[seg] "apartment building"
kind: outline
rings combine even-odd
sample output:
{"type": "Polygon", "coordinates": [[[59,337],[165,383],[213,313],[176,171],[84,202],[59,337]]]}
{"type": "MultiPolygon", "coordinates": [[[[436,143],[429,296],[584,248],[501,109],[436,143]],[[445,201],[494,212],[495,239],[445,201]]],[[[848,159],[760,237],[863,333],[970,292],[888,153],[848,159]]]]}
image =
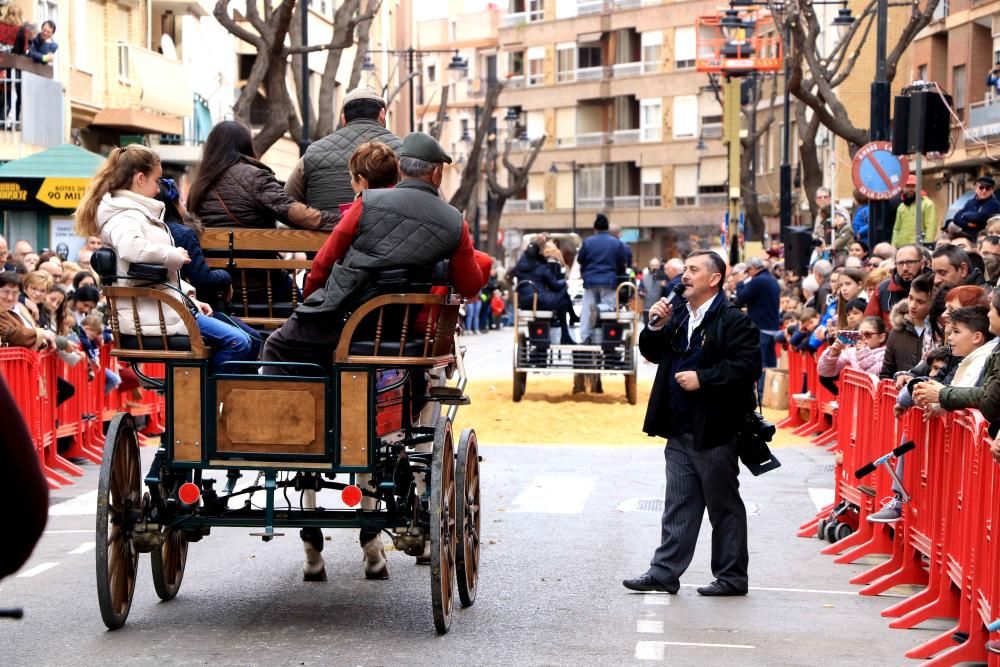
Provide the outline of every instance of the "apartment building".
{"type": "Polygon", "coordinates": [[[651,255],[671,255],[694,246],[716,244],[724,216],[726,197],[727,153],[721,142],[722,126],[721,108],[704,74],[695,71],[695,19],[700,15],[717,13],[718,3],[699,1],[662,2],[655,0],[512,0],[501,18],[499,37],[499,74],[506,85],[500,103],[518,115],[518,131],[526,140],[545,135],[545,144],[531,171],[529,182],[520,197],[506,204],[502,227],[528,231],[550,230],[587,232],[598,212],[605,212],[635,249],[636,261],[643,264],[651,255]]]}
{"type": "Polygon", "coordinates": [[[974,178],[983,173],[997,175],[996,163],[1000,155],[1000,97],[995,88],[987,84],[987,78],[995,63],[1000,60],[1000,1],[979,2],[972,0],[942,0],[935,16],[935,21],[920,34],[912,46],[912,66],[908,71],[912,78],[937,82],[953,99],[954,114],[951,131],[952,152],[935,160],[925,161],[925,179],[923,188],[934,201],[942,221],[949,206],[964,196],[972,196],[974,178]]]}

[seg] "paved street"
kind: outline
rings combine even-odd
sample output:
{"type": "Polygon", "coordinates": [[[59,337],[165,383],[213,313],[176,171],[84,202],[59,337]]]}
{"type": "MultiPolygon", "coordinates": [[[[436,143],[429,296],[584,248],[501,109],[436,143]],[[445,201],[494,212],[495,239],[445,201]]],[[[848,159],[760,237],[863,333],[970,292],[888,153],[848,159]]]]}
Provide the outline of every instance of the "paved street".
{"type": "MultiPolygon", "coordinates": [[[[0,606],[24,606],[25,620],[0,622],[0,663],[12,665],[196,664],[505,665],[605,665],[658,663],[677,665],[816,665],[905,664],[904,651],[931,636],[931,630],[893,631],[878,614],[890,601],[860,597],[846,581],[863,566],[839,566],[819,553],[820,542],[794,537],[795,527],[814,512],[814,501],[830,494],[832,457],[810,445],[781,448],[782,470],[757,478],[743,475],[744,494],[750,514],[751,594],[745,598],[713,599],[700,598],[693,588],[710,581],[707,526],[679,596],[629,594],[619,581],[644,571],[657,540],[663,478],[660,444],[618,446],[576,443],[569,432],[561,445],[495,445],[483,440],[484,541],[481,584],[477,604],[457,613],[448,636],[436,636],[431,619],[429,571],[401,553],[389,553],[390,581],[364,581],[355,530],[332,533],[325,549],[329,582],[301,582],[301,546],[294,532],[265,545],[242,529],[219,530],[191,548],[184,582],[177,600],[160,604],[153,590],[147,556],[142,556],[134,604],[125,629],[107,633],[100,619],[94,587],[93,509],[98,470],[93,465],[76,485],[55,494],[47,533],[21,573],[0,584],[0,606]]],[[[467,339],[470,374],[500,378],[509,371],[511,335],[504,331],[467,339]]],[[[511,403],[505,417],[517,420],[518,407],[511,403]]]]}

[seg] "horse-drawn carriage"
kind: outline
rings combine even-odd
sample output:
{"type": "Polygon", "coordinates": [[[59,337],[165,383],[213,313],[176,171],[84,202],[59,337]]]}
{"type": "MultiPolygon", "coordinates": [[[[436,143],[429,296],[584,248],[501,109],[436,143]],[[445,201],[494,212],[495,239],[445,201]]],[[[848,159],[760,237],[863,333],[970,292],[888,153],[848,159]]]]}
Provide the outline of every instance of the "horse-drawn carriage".
{"type": "MultiPolygon", "coordinates": [[[[229,362],[213,372],[209,362],[211,351],[200,336],[194,318],[181,301],[152,288],[157,279],[138,284],[134,277],[103,275],[114,337],[114,356],[136,365],[146,362],[165,363],[165,377],[142,380],[165,395],[166,431],[151,471],[142,474],[136,425],[129,414],[117,414],[108,430],[99,480],[97,526],[97,588],[102,618],[110,630],[123,626],[130,610],[140,553],[150,553],[155,591],[163,601],[176,597],[184,575],[189,543],[199,541],[215,527],[257,528],[252,534],[268,542],[287,528],[364,528],[389,532],[397,549],[418,557],[429,549],[433,619],[438,633],[448,632],[453,614],[456,588],[463,607],[474,603],[479,575],[480,523],[479,456],[475,431],[467,429],[456,440],[451,427],[457,407],[467,402],[462,354],[455,337],[460,298],[408,281],[414,292],[400,293],[398,277],[355,307],[348,317],[330,365],[296,364],[295,375],[258,375],[262,362],[229,362]],[[167,308],[179,314],[190,335],[123,335],[115,314],[118,301],[155,299],[162,320],[167,308]],[[342,508],[310,508],[287,500],[289,491],[305,492],[340,491],[342,508]],[[236,479],[247,472],[257,479],[238,489],[236,479]],[[224,489],[208,473],[226,474],[224,489]]],[[[308,261],[262,258],[266,251],[318,251],[326,235],[314,232],[261,230],[207,231],[202,246],[230,256],[211,262],[234,270],[291,271],[308,267],[308,261]],[[253,260],[238,260],[240,250],[256,251],[253,260]]],[[[257,324],[275,326],[281,321],[270,304],[257,324]]]]}

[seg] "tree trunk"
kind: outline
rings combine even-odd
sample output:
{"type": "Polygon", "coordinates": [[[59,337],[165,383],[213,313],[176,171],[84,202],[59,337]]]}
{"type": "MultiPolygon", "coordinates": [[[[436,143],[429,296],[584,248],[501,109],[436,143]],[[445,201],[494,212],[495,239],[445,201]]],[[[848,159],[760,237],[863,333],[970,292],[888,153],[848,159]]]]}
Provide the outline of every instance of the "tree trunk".
{"type": "MultiPolygon", "coordinates": [[[[313,127],[311,139],[315,140],[326,136],[334,131],[339,115],[339,109],[334,108],[334,101],[337,83],[336,77],[343,52],[343,48],[329,48],[320,86],[319,99],[324,102],[320,105],[317,121],[313,127]]],[[[343,4],[336,11],[334,17],[334,29],[330,44],[346,44],[354,29],[353,17],[357,12],[360,0],[344,0],[343,4]]]]}
{"type": "Polygon", "coordinates": [[[751,165],[753,157],[752,151],[756,148],[756,143],[743,151],[740,156],[741,194],[745,215],[745,241],[763,241],[763,236],[765,225],[759,206],[758,195],[751,181],[751,165]]]}
{"type": "Polygon", "coordinates": [[[470,204],[470,199],[482,173],[482,157],[486,139],[492,124],[492,120],[498,97],[503,88],[502,83],[495,83],[488,90],[470,151],[468,157],[468,161],[463,170],[459,186],[449,203],[462,212],[466,212],[470,204]]]}
{"type": "Polygon", "coordinates": [[[497,239],[502,211],[508,198],[506,195],[499,194],[492,194],[488,196],[492,200],[494,205],[488,208],[486,236],[486,253],[491,257],[497,257],[497,239]]]}
{"type": "Polygon", "coordinates": [[[813,116],[812,120],[806,122],[803,102],[796,103],[800,108],[797,112],[799,135],[799,141],[800,165],[802,177],[802,190],[806,195],[811,215],[811,222],[815,221],[818,212],[815,202],[815,196],[817,189],[823,185],[823,170],[819,158],[816,137],[820,124],[817,117],[813,116]]]}
{"type": "MultiPolygon", "coordinates": [[[[372,22],[371,18],[358,23],[357,28],[357,47],[349,81],[346,91],[350,91],[358,87],[361,78],[362,68],[370,43],[370,31],[372,22]]],[[[368,0],[365,4],[364,13],[372,13],[377,10],[381,3],[381,0],[368,0]]]]}
{"type": "Polygon", "coordinates": [[[435,122],[429,133],[434,139],[440,141],[440,139],[447,113],[447,108],[450,86],[442,82],[440,89],[441,98],[435,122]]]}

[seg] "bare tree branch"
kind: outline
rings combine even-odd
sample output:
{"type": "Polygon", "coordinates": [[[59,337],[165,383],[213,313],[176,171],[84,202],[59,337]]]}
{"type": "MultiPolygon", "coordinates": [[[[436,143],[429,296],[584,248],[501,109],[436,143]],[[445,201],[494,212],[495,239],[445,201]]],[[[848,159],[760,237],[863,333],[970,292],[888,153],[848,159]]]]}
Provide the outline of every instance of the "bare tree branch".
{"type": "Polygon", "coordinates": [[[439,105],[437,115],[433,126],[430,130],[430,134],[436,140],[440,141],[440,137],[447,117],[447,109],[450,86],[442,82],[440,89],[441,93],[441,101],[439,105]]]}
{"type": "Polygon", "coordinates": [[[492,121],[498,98],[504,86],[499,81],[489,87],[487,93],[469,153],[467,162],[463,170],[459,186],[449,203],[463,213],[468,210],[471,196],[479,179],[482,168],[483,148],[492,125],[492,121]]]}

